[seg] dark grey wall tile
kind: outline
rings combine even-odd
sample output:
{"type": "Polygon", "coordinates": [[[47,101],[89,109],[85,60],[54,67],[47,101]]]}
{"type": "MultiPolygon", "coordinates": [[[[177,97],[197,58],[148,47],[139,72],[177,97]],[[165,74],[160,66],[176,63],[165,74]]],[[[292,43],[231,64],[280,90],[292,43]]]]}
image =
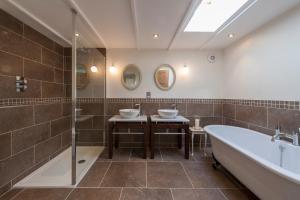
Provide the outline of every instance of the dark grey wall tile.
{"type": "Polygon", "coordinates": [[[80,106],[79,106],[82,110],[82,115],[104,115],[104,104],[102,103],[80,103],[80,106]]]}
{"type": "Polygon", "coordinates": [[[41,59],[41,47],[26,39],[22,38],[22,36],[16,34],[1,27],[0,28],[0,50],[1,50],[19,55],[19,56],[23,56],[30,59],[38,61],[42,60],[41,59]]]}
{"type": "MultiPolygon", "coordinates": [[[[159,108],[159,103],[142,103],[141,105],[142,113],[148,115],[153,115],[158,113],[157,111],[159,108]]],[[[133,105],[134,107],[134,104],[133,105]]]]}
{"type": "Polygon", "coordinates": [[[59,135],[54,137],[53,137],[44,142],[40,143],[41,144],[36,145],[35,150],[35,162],[39,162],[43,160],[47,157],[53,154],[61,148],[61,136],[59,135]]]}
{"type": "Polygon", "coordinates": [[[64,56],[72,56],[72,48],[70,47],[66,47],[62,50],[64,50],[64,56]]]}
{"type": "Polygon", "coordinates": [[[249,128],[249,125],[245,122],[238,121],[233,119],[228,118],[224,118],[224,124],[227,125],[240,127],[245,128],[249,128]]]}
{"type": "Polygon", "coordinates": [[[235,116],[236,111],[235,110],[236,106],[233,104],[223,104],[223,116],[229,118],[233,119],[237,118],[235,116]]]}
{"type": "Polygon", "coordinates": [[[62,51],[64,50],[62,46],[55,42],[54,43],[54,51],[60,55],[63,55],[64,52],[62,51]]]}
{"type": "Polygon", "coordinates": [[[15,106],[11,107],[1,107],[0,110],[0,133],[8,132],[9,131],[14,130],[28,126],[31,126],[33,123],[33,107],[31,106],[20,106],[16,107],[15,106]]]}
{"type": "Polygon", "coordinates": [[[269,108],[268,113],[268,128],[273,129],[279,124],[281,126],[282,130],[283,131],[287,131],[285,132],[291,133],[294,131],[299,131],[300,125],[300,111],[293,110],[281,109],[269,108]]]}
{"type": "Polygon", "coordinates": [[[54,136],[59,134],[71,128],[71,118],[69,117],[66,117],[52,121],[51,122],[51,136],[54,136]]]}
{"type": "Polygon", "coordinates": [[[69,130],[62,133],[62,147],[65,147],[70,145],[71,144],[72,134],[71,130],[69,130]]]}
{"type": "Polygon", "coordinates": [[[192,116],[196,115],[201,116],[213,116],[213,104],[203,104],[191,103],[187,103],[187,116],[192,116]]]}
{"type": "Polygon", "coordinates": [[[50,67],[30,60],[24,59],[24,77],[27,78],[35,79],[45,81],[53,82],[54,80],[54,71],[53,67],[50,67]]]}
{"type": "Polygon", "coordinates": [[[64,93],[65,97],[71,97],[72,95],[72,85],[71,85],[67,84],[69,85],[64,85],[64,93]]]}
{"type": "Polygon", "coordinates": [[[34,43],[29,40],[25,39],[23,39],[22,42],[22,55],[27,58],[40,62],[41,60],[41,47],[34,43]]]}
{"type": "Polygon", "coordinates": [[[80,122],[76,122],[76,128],[77,130],[82,129],[93,129],[93,119],[91,118],[80,122]]]}
{"type": "Polygon", "coordinates": [[[14,77],[4,76],[0,76],[0,98],[40,98],[41,96],[41,85],[40,81],[32,80],[26,80],[28,81],[27,85],[27,89],[23,92],[17,92],[16,89],[16,78],[14,77]]]}
{"type": "Polygon", "coordinates": [[[24,25],[24,37],[25,37],[35,42],[36,42],[45,47],[52,50],[54,49],[54,42],[50,39],[39,32],[35,30],[27,25],[24,25]]]}
{"type": "Polygon", "coordinates": [[[12,55],[4,52],[0,51],[0,74],[5,75],[15,76],[17,75],[21,76],[23,73],[23,67],[22,58],[17,56],[12,55]]]}
{"type": "Polygon", "coordinates": [[[103,140],[103,131],[101,130],[80,130],[78,137],[78,142],[102,142],[103,140]]]}
{"type": "Polygon", "coordinates": [[[222,123],[222,118],[220,117],[201,117],[200,122],[201,122],[201,126],[204,127],[208,125],[221,125],[222,123]]]}
{"type": "Polygon", "coordinates": [[[64,57],[64,70],[72,70],[72,57],[66,56],[68,57],[64,57]]]}
{"type": "Polygon", "coordinates": [[[72,84],[72,72],[70,71],[64,71],[64,83],[67,84],[72,84]]]}
{"type": "Polygon", "coordinates": [[[53,103],[55,104],[47,104],[35,105],[35,119],[36,123],[40,123],[46,121],[53,120],[61,117],[62,115],[62,104],[58,103],[53,103]]]}
{"type": "Polygon", "coordinates": [[[12,145],[13,153],[15,154],[21,151],[45,140],[49,138],[50,136],[50,123],[47,122],[47,123],[42,124],[26,128],[16,131],[15,130],[12,134],[12,145]]]}
{"type": "Polygon", "coordinates": [[[214,112],[213,116],[216,117],[222,117],[223,115],[223,105],[221,104],[213,104],[213,108],[214,112]]]}
{"type": "Polygon", "coordinates": [[[54,71],[55,82],[58,83],[63,83],[64,75],[63,70],[57,69],[56,69],[54,71]]]}
{"type": "Polygon", "coordinates": [[[105,129],[104,124],[104,117],[102,116],[94,116],[93,119],[93,128],[96,129],[105,129]]]}
{"type": "Polygon", "coordinates": [[[33,148],[31,148],[16,155],[0,162],[1,169],[0,172],[0,177],[1,177],[0,181],[0,185],[2,185],[6,183],[14,178],[25,170],[33,166],[34,162],[34,153],[33,148]]]}
{"type": "Polygon", "coordinates": [[[42,50],[42,63],[45,64],[53,66],[57,68],[63,69],[63,56],[53,52],[44,48],[42,50]]]}
{"type": "Polygon", "coordinates": [[[237,105],[236,108],[236,119],[240,121],[245,121],[243,122],[252,123],[261,126],[266,127],[267,125],[267,108],[263,107],[245,106],[241,105],[237,105]]]}
{"type": "Polygon", "coordinates": [[[12,16],[7,13],[1,9],[0,10],[0,25],[5,27],[19,34],[22,34],[23,32],[23,23],[19,21],[19,20],[12,16]]]}
{"type": "Polygon", "coordinates": [[[52,83],[44,82],[42,84],[42,96],[43,98],[58,97],[63,97],[64,95],[64,88],[63,84],[52,83]]]}
{"type": "Polygon", "coordinates": [[[62,104],[63,108],[63,116],[73,115],[72,114],[72,103],[64,103],[62,104]]]}
{"type": "Polygon", "coordinates": [[[266,128],[253,125],[250,124],[249,127],[249,129],[262,133],[269,135],[274,135],[275,131],[275,130],[270,129],[266,128]]]}
{"type": "Polygon", "coordinates": [[[12,184],[11,186],[11,182],[8,182],[7,184],[0,186],[0,194],[1,198],[0,199],[3,200],[10,200],[16,195],[12,192],[14,192],[14,190],[11,190],[12,184]],[[10,190],[12,191],[9,191],[10,190]],[[4,196],[1,196],[2,195],[4,196]]]}
{"type": "Polygon", "coordinates": [[[10,156],[11,154],[11,133],[9,132],[10,133],[2,134],[0,136],[0,160],[2,160],[10,156]]]}

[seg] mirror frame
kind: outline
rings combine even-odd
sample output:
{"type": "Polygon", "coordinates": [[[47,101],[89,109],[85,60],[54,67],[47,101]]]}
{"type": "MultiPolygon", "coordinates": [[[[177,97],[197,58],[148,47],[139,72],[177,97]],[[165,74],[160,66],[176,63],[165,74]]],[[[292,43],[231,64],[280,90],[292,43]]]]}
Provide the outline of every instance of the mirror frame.
{"type": "Polygon", "coordinates": [[[171,65],[167,64],[163,64],[159,66],[158,66],[155,71],[154,74],[154,81],[157,87],[162,90],[164,91],[168,91],[168,90],[172,89],[175,84],[176,80],[176,73],[174,69],[171,65]],[[156,75],[160,68],[163,68],[161,67],[166,67],[170,68],[174,75],[174,80],[172,84],[167,88],[161,87],[156,78],[156,75]]]}
{"type": "Polygon", "coordinates": [[[126,89],[131,91],[137,89],[140,85],[142,81],[142,75],[141,71],[138,66],[137,66],[134,64],[130,64],[126,65],[126,66],[122,72],[121,77],[121,81],[124,88],[126,88],[126,89]],[[138,72],[140,76],[139,81],[136,85],[135,87],[131,88],[127,87],[126,82],[125,84],[124,76],[123,76],[125,71],[129,68],[132,67],[136,69],[137,69],[138,72]]]}

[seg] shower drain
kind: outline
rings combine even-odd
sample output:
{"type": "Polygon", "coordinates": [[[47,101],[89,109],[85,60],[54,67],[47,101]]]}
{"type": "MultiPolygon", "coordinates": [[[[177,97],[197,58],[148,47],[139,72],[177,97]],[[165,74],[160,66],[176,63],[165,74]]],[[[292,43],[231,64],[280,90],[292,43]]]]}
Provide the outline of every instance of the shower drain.
{"type": "Polygon", "coordinates": [[[82,159],[83,160],[79,160],[78,163],[81,164],[86,162],[86,160],[82,159]]]}

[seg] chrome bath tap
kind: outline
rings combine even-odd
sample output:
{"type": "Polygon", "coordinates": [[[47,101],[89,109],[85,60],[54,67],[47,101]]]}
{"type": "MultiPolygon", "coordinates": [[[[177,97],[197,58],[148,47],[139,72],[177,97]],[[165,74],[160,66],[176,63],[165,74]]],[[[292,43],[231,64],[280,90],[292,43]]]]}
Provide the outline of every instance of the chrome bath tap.
{"type": "Polygon", "coordinates": [[[297,133],[298,132],[294,132],[291,134],[283,133],[281,132],[281,128],[278,126],[277,128],[276,126],[275,133],[272,137],[271,141],[274,142],[276,140],[284,140],[289,142],[296,146],[300,146],[299,143],[300,128],[299,127],[299,132],[297,133]]]}

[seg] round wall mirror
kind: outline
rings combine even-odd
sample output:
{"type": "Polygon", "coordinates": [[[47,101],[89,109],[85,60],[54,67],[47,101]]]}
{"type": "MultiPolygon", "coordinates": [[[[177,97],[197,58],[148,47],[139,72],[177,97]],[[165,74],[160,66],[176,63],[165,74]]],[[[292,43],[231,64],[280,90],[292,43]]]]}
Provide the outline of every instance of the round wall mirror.
{"type": "Polygon", "coordinates": [[[76,75],[76,83],[77,89],[81,89],[85,88],[88,84],[89,83],[89,79],[88,70],[86,66],[82,64],[77,64],[76,75]]]}
{"type": "Polygon", "coordinates": [[[155,82],[158,88],[162,90],[168,90],[172,88],[175,83],[176,78],[176,74],[174,69],[169,65],[168,64],[164,64],[160,66],[156,69],[154,76],[155,82]]]}
{"type": "Polygon", "coordinates": [[[139,69],[136,65],[131,64],[126,66],[122,74],[122,83],[125,88],[129,90],[133,90],[137,88],[140,85],[141,81],[141,73],[139,69]]]}

